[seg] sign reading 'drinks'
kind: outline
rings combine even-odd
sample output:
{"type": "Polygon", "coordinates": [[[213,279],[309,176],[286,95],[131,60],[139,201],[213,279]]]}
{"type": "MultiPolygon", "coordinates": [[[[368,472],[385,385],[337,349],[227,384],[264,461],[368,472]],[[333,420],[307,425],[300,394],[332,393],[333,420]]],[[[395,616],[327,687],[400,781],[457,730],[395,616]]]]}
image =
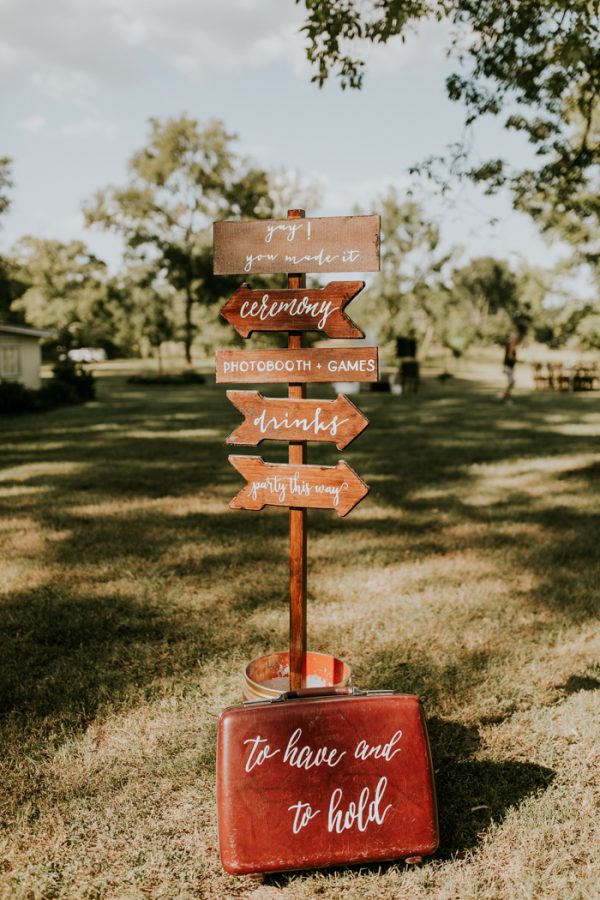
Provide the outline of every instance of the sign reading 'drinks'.
{"type": "Polygon", "coordinates": [[[214,223],[214,274],[245,274],[339,272],[370,272],[379,270],[379,240],[380,216],[351,216],[347,217],[308,218],[288,220],[256,220],[244,222],[227,221],[214,223]]]}
{"type": "Polygon", "coordinates": [[[342,310],[363,288],[365,283],[361,281],[330,282],[323,289],[312,289],[252,290],[246,283],[238,288],[222,309],[221,314],[236,330],[245,339],[254,331],[322,331],[331,338],[364,338],[364,333],[342,310]]]}
{"type": "Polygon", "coordinates": [[[239,456],[229,455],[229,462],[246,478],[247,484],[230,503],[232,509],[260,510],[266,505],[306,508],[310,507],[336,510],[340,516],[345,516],[368,493],[369,488],[346,462],[340,460],[335,467],[327,466],[279,464],[265,463],[260,456],[239,456]]]}
{"type": "Polygon", "coordinates": [[[235,391],[229,390],[226,397],[244,415],[245,420],[227,439],[226,444],[256,446],[265,439],[291,441],[325,441],[335,443],[338,449],[342,450],[368,426],[368,420],[352,402],[341,394],[334,400],[321,400],[278,398],[267,398],[257,391],[235,391]]]}
{"type": "Polygon", "coordinates": [[[246,351],[225,349],[216,351],[216,383],[228,383],[287,382],[296,383],[319,382],[376,382],[378,378],[378,349],[374,347],[360,348],[329,348],[265,350],[246,351]]]}

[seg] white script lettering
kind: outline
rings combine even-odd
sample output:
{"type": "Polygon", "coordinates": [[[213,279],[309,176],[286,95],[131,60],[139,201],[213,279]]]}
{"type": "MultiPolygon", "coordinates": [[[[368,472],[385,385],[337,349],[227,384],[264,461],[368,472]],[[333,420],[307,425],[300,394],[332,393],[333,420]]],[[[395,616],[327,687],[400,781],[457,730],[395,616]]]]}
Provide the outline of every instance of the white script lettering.
{"type": "Polygon", "coordinates": [[[387,779],[384,775],[378,782],[373,799],[370,799],[371,795],[370,788],[366,787],[361,791],[358,802],[350,801],[345,812],[338,808],[343,800],[343,792],[341,788],[336,788],[331,795],[328,817],[328,823],[327,828],[330,833],[334,831],[339,834],[356,826],[360,832],[365,832],[370,822],[381,826],[392,805],[388,804],[382,812],[381,804],[387,785],[387,779]]]}
{"type": "Polygon", "coordinates": [[[336,767],[346,753],[346,751],[341,752],[336,748],[329,749],[325,746],[320,748],[316,751],[306,745],[298,749],[297,745],[302,735],[302,729],[299,728],[294,731],[289,740],[283,758],[283,762],[293,767],[300,768],[307,770],[317,767],[324,763],[331,768],[336,767]]]}
{"type": "Polygon", "coordinates": [[[246,740],[243,743],[251,745],[247,761],[246,760],[245,770],[248,774],[255,766],[260,766],[267,760],[279,753],[280,749],[271,750],[269,745],[264,738],[258,735],[254,738],[246,740]],[[259,744],[265,744],[266,746],[259,748],[259,744]]]}

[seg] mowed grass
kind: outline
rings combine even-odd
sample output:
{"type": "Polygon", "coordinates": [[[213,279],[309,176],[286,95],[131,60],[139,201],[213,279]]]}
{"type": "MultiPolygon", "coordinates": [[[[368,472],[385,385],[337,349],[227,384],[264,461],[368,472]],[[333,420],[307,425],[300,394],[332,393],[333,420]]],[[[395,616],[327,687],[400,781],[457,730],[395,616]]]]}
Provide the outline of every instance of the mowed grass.
{"type": "MultiPolygon", "coordinates": [[[[229,512],[227,503],[242,485],[222,442],[240,418],[216,386],[137,388],[114,376],[100,379],[97,403],[42,415],[0,420],[0,629],[1,651],[0,896],[7,898],[197,897],[308,898],[596,898],[600,895],[599,826],[600,641],[598,631],[600,568],[600,406],[598,396],[522,392],[512,407],[497,404],[490,384],[427,381],[419,395],[395,396],[365,393],[356,400],[373,424],[343,455],[372,488],[370,495],[345,521],[326,511],[309,512],[309,647],[338,654],[352,664],[354,683],[363,688],[389,688],[421,695],[427,711],[438,794],[442,846],[435,858],[415,867],[398,864],[268,877],[264,884],[226,876],[220,868],[216,833],[215,726],[222,707],[241,701],[241,671],[247,660],[288,645],[288,518],[285,511],[229,512]]],[[[257,451],[270,461],[284,461],[286,446],[267,442],[257,451]]],[[[335,448],[312,444],[310,460],[335,464],[335,448]]],[[[333,396],[330,387],[317,386],[310,396],[333,396]]]]}

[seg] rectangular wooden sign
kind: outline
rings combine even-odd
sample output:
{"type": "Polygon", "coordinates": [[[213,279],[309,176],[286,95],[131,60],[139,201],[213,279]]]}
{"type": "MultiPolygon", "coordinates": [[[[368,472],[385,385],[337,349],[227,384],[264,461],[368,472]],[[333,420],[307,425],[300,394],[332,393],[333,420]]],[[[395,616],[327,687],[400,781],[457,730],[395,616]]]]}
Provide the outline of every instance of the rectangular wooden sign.
{"type": "Polygon", "coordinates": [[[378,347],[373,347],[355,348],[316,348],[292,350],[245,350],[225,349],[216,351],[216,383],[265,383],[352,382],[376,382],[378,378],[378,347]]]}
{"type": "Polygon", "coordinates": [[[364,334],[346,314],[343,309],[366,285],[361,281],[335,281],[320,289],[309,289],[253,290],[246,283],[237,289],[221,310],[221,314],[241,336],[248,337],[253,331],[320,331],[332,338],[363,338],[364,334]]]}
{"type": "Polygon", "coordinates": [[[215,222],[213,228],[214,274],[253,274],[331,272],[364,272],[379,271],[379,248],[380,216],[348,216],[307,218],[289,220],[264,220],[215,222]]]}
{"type": "Polygon", "coordinates": [[[245,417],[244,421],[227,439],[226,444],[256,446],[266,439],[289,441],[321,441],[334,442],[339,450],[343,449],[367,427],[368,421],[356,406],[342,394],[334,400],[322,400],[279,398],[267,398],[257,391],[239,391],[229,390],[226,397],[245,417]]]}
{"type": "Polygon", "coordinates": [[[339,516],[344,516],[367,495],[369,488],[345,461],[338,462],[336,466],[295,465],[265,463],[260,456],[241,456],[229,455],[229,461],[246,480],[247,484],[230,503],[230,509],[260,510],[266,505],[303,508],[335,509],[339,516]]]}
{"type": "Polygon", "coordinates": [[[414,695],[377,694],[363,696],[308,698],[254,704],[225,710],[220,717],[217,741],[217,794],[220,850],[224,869],[234,875],[361,863],[428,855],[436,850],[438,838],[435,792],[425,724],[420,702],[414,695]]]}

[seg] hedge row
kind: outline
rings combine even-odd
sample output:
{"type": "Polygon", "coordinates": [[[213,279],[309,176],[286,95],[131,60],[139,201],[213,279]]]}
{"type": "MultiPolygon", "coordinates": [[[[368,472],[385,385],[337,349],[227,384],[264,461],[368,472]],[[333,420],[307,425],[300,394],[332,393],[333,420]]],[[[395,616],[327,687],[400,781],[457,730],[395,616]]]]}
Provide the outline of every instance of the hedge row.
{"type": "Polygon", "coordinates": [[[96,392],[94,376],[66,358],[58,362],[53,368],[53,377],[38,390],[29,389],[19,383],[10,381],[0,381],[0,415],[44,411],[65,405],[72,405],[86,402],[95,399],[96,392]]]}

